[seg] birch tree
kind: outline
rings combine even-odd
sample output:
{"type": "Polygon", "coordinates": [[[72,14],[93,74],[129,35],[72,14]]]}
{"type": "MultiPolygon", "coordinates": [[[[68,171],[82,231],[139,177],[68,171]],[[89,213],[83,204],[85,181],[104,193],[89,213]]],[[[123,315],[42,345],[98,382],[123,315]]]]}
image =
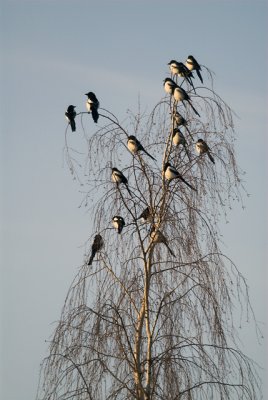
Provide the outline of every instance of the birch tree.
{"type": "Polygon", "coordinates": [[[258,399],[260,383],[255,365],[239,348],[234,317],[234,306],[241,305],[241,315],[250,314],[254,318],[249,299],[247,283],[238,268],[221,250],[220,224],[224,221],[233,202],[244,203],[243,173],[237,165],[234,146],[236,138],[232,110],[214,90],[211,70],[202,66],[205,84],[200,84],[194,70],[195,80],[172,74],[168,77],[189,96],[189,100],[180,101],[174,88],[167,94],[163,89],[163,96],[150,112],[128,112],[126,119],[121,123],[111,111],[101,107],[105,100],[100,102],[98,123],[94,123],[90,114],[82,110],[76,114],[76,132],[68,125],[65,132],[65,157],[73,178],[80,182],[83,195],[81,206],[87,208],[91,230],[85,246],[85,259],[69,288],[58,323],[50,341],[48,357],[42,363],[38,399],[46,400],[89,399],[93,400],[126,399],[151,400],[258,399]],[[126,181],[117,181],[111,177],[115,167],[124,177],[126,181]],[[97,234],[103,242],[92,253],[92,243],[97,234]],[[128,144],[129,138],[134,136],[136,143],[128,144]]]}

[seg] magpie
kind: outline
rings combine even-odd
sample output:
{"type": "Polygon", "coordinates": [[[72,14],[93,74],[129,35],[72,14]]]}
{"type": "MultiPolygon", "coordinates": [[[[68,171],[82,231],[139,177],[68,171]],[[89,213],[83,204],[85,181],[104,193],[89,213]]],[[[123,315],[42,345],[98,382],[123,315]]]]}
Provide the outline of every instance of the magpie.
{"type": "Polygon", "coordinates": [[[96,234],[98,235],[95,235],[93,243],[91,249],[91,255],[88,262],[88,265],[91,265],[96,254],[96,253],[100,251],[104,245],[104,242],[102,236],[100,234],[96,234]]]}
{"type": "Polygon", "coordinates": [[[88,113],[92,112],[92,117],[95,123],[99,122],[98,121],[99,115],[98,110],[99,106],[99,102],[96,96],[93,92],[89,92],[85,94],[88,98],[86,104],[86,106],[88,113]]]}
{"type": "Polygon", "coordinates": [[[187,147],[187,143],[185,138],[183,134],[178,127],[173,130],[172,137],[172,141],[175,147],[176,146],[182,145],[183,146],[186,153],[190,161],[191,161],[190,155],[188,150],[187,147]]]}
{"type": "Polygon", "coordinates": [[[173,180],[174,179],[179,179],[183,182],[189,187],[193,190],[196,191],[196,189],[185,180],[182,176],[170,163],[166,163],[164,166],[164,170],[163,170],[165,178],[169,181],[173,180]]]}
{"type": "Polygon", "coordinates": [[[202,84],[203,84],[203,79],[200,72],[201,71],[201,67],[195,58],[191,55],[189,55],[185,63],[186,67],[191,71],[196,70],[196,72],[202,84]]]}
{"type": "Polygon", "coordinates": [[[134,136],[132,135],[128,137],[128,139],[127,146],[131,153],[135,154],[140,151],[142,151],[146,154],[152,159],[156,161],[156,159],[149,154],[144,148],[137,138],[134,136]]]}
{"type": "Polygon", "coordinates": [[[187,126],[188,122],[187,121],[178,111],[174,110],[173,115],[175,123],[177,128],[180,126],[184,126],[187,131],[193,140],[193,137],[190,131],[187,126]]]}
{"type": "Polygon", "coordinates": [[[175,60],[171,60],[168,64],[171,72],[171,74],[176,75],[183,78],[187,80],[187,81],[192,87],[194,90],[194,86],[192,82],[191,78],[195,78],[194,77],[192,73],[187,67],[187,66],[182,63],[175,60]]]}
{"type": "Polygon", "coordinates": [[[198,140],[195,145],[196,150],[199,155],[205,154],[206,153],[211,161],[211,162],[215,164],[215,161],[210,152],[210,149],[206,142],[202,139],[198,139],[198,140]]]}
{"type": "Polygon", "coordinates": [[[125,221],[124,220],[121,216],[114,216],[112,220],[113,225],[116,230],[117,230],[118,234],[121,234],[122,230],[125,225],[125,221]]]}
{"type": "Polygon", "coordinates": [[[71,127],[72,132],[75,132],[76,130],[76,125],[75,121],[76,113],[75,108],[77,107],[73,105],[69,105],[65,113],[65,116],[71,127]]]}
{"type": "Polygon", "coordinates": [[[126,177],[125,177],[123,173],[116,168],[114,168],[116,167],[112,168],[112,180],[117,186],[122,183],[126,186],[126,188],[130,195],[132,195],[131,194],[130,190],[128,186],[128,181],[126,177]]]}
{"type": "Polygon", "coordinates": [[[146,207],[139,216],[136,220],[143,219],[144,222],[153,222],[153,217],[152,215],[149,207],[146,207]]]}
{"type": "Polygon", "coordinates": [[[175,101],[178,102],[182,101],[187,101],[195,113],[196,114],[200,117],[200,115],[197,111],[192,104],[190,100],[190,97],[185,90],[177,85],[175,85],[177,86],[172,88],[172,93],[175,101]]]}
{"type": "Polygon", "coordinates": [[[161,243],[165,244],[165,245],[169,251],[172,256],[175,257],[175,255],[169,246],[166,238],[160,230],[156,229],[155,225],[154,227],[153,225],[150,231],[150,236],[153,242],[156,243],[161,243]]]}
{"type": "Polygon", "coordinates": [[[172,94],[175,87],[177,87],[177,84],[170,78],[166,78],[164,81],[164,89],[168,94],[172,94]]]}

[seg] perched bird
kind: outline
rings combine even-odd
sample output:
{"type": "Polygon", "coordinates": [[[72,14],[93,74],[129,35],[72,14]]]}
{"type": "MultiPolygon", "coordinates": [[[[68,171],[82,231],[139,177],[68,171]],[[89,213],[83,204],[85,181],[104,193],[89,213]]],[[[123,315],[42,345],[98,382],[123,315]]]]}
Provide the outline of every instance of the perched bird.
{"type": "Polygon", "coordinates": [[[173,180],[174,179],[179,179],[183,182],[189,187],[193,190],[196,191],[196,189],[185,180],[182,176],[170,163],[166,163],[164,166],[164,170],[163,170],[165,178],[169,181],[173,180]]]}
{"type": "Polygon", "coordinates": [[[171,78],[166,78],[164,81],[164,89],[168,94],[172,94],[175,87],[177,87],[176,81],[175,83],[171,78]]]}
{"type": "Polygon", "coordinates": [[[114,216],[112,220],[113,225],[116,230],[117,230],[118,234],[120,234],[121,233],[124,226],[125,226],[125,222],[123,218],[120,216],[114,216]]]}
{"type": "Polygon", "coordinates": [[[172,137],[172,141],[174,146],[178,146],[181,145],[183,146],[186,153],[189,159],[190,160],[191,160],[189,152],[187,147],[187,143],[185,138],[183,134],[178,127],[173,130],[172,137]]]}
{"type": "Polygon", "coordinates": [[[112,180],[118,187],[122,182],[126,187],[126,188],[128,191],[130,195],[132,195],[131,194],[130,190],[128,186],[128,181],[126,177],[125,177],[123,173],[116,168],[112,168],[112,180]]]}
{"type": "Polygon", "coordinates": [[[155,225],[154,227],[153,225],[150,231],[150,236],[153,242],[156,243],[161,243],[165,244],[165,245],[169,251],[172,256],[175,257],[175,255],[169,246],[166,238],[160,230],[156,229],[155,225]]]}
{"type": "Polygon", "coordinates": [[[185,63],[186,67],[191,71],[196,70],[196,72],[201,82],[202,83],[203,83],[203,79],[200,72],[201,71],[201,67],[195,58],[191,55],[189,55],[185,63]]]}
{"type": "Polygon", "coordinates": [[[153,217],[152,215],[149,207],[146,207],[139,216],[136,220],[142,219],[145,222],[153,222],[153,217]]]}
{"type": "Polygon", "coordinates": [[[192,81],[191,78],[195,78],[194,77],[192,73],[187,67],[187,66],[182,63],[175,60],[171,60],[168,64],[171,72],[171,74],[176,75],[183,78],[187,80],[187,81],[192,87],[194,90],[194,86],[192,81]]]}
{"type": "Polygon", "coordinates": [[[174,110],[173,115],[175,123],[177,128],[180,126],[184,126],[187,131],[193,140],[193,137],[190,131],[187,126],[187,121],[178,111],[174,110]]]}
{"type": "Polygon", "coordinates": [[[156,161],[156,159],[149,154],[144,148],[137,138],[134,136],[132,135],[128,137],[127,146],[131,153],[135,154],[140,151],[142,151],[146,154],[152,159],[156,161]]]}
{"type": "Polygon", "coordinates": [[[174,99],[177,102],[183,101],[187,101],[195,113],[196,114],[200,117],[200,115],[197,111],[192,104],[190,100],[190,97],[184,89],[176,85],[176,87],[173,87],[172,92],[174,99]]]}
{"type": "Polygon", "coordinates": [[[75,121],[76,113],[75,108],[77,107],[73,105],[69,105],[65,113],[65,116],[71,127],[73,133],[74,132],[76,131],[76,125],[75,121]]]}
{"type": "Polygon", "coordinates": [[[96,253],[100,251],[104,245],[104,242],[102,236],[99,234],[97,234],[94,238],[94,239],[91,250],[91,255],[88,262],[88,265],[91,265],[96,254],[96,253]]]}
{"type": "Polygon", "coordinates": [[[177,126],[178,127],[182,125],[182,126],[186,126],[187,124],[187,123],[186,119],[177,111],[175,109],[173,114],[174,120],[177,126]]]}
{"type": "Polygon", "coordinates": [[[202,139],[198,139],[198,140],[195,145],[196,150],[199,155],[205,154],[206,153],[211,161],[211,162],[215,164],[215,161],[210,152],[210,149],[206,142],[202,139]]]}
{"type": "Polygon", "coordinates": [[[99,102],[96,96],[93,92],[89,92],[85,94],[88,98],[86,104],[87,111],[92,114],[92,117],[95,123],[99,122],[98,121],[99,115],[98,110],[99,106],[99,102]]]}

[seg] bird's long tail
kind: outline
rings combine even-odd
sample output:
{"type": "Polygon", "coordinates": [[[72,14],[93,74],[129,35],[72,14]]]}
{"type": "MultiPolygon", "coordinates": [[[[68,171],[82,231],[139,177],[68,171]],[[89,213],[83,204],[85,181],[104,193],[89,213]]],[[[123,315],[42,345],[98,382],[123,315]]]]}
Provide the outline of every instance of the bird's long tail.
{"type": "Polygon", "coordinates": [[[97,251],[92,250],[92,252],[90,258],[88,262],[88,265],[91,265],[95,256],[96,252],[97,251]]]}
{"type": "Polygon", "coordinates": [[[165,245],[169,251],[172,256],[175,257],[175,255],[169,246],[165,241],[164,243],[165,245]]]}
{"type": "Polygon", "coordinates": [[[155,161],[157,160],[152,156],[144,149],[143,150],[145,153],[147,155],[152,159],[155,161]]]}
{"type": "Polygon", "coordinates": [[[199,78],[202,84],[203,84],[203,78],[202,77],[199,69],[196,70],[196,71],[199,78]]]}
{"type": "Polygon", "coordinates": [[[92,107],[91,110],[93,120],[96,124],[98,122],[99,114],[96,108],[97,107],[92,107]]]}
{"type": "Polygon", "coordinates": [[[189,129],[189,128],[185,125],[184,124],[185,128],[189,134],[192,140],[194,140],[194,139],[189,129]]]}
{"type": "Polygon", "coordinates": [[[70,122],[70,124],[72,132],[75,132],[76,130],[76,124],[74,119],[71,119],[70,122]]]}
{"type": "Polygon", "coordinates": [[[182,177],[180,177],[181,181],[183,181],[186,185],[192,189],[192,190],[197,191],[194,187],[190,184],[182,177]]]}
{"type": "Polygon", "coordinates": [[[187,145],[184,145],[184,148],[187,156],[189,160],[190,162],[191,160],[191,158],[190,153],[187,147],[187,145]]]}
{"type": "Polygon", "coordinates": [[[200,117],[201,117],[197,110],[195,108],[192,104],[190,100],[188,100],[188,102],[191,107],[197,116],[198,115],[200,117]]]}
{"type": "Polygon", "coordinates": [[[215,161],[210,152],[208,151],[207,153],[209,158],[211,161],[211,162],[215,164],[215,161]]]}
{"type": "Polygon", "coordinates": [[[129,188],[127,182],[125,185],[127,190],[131,197],[132,197],[132,194],[129,188]]]}

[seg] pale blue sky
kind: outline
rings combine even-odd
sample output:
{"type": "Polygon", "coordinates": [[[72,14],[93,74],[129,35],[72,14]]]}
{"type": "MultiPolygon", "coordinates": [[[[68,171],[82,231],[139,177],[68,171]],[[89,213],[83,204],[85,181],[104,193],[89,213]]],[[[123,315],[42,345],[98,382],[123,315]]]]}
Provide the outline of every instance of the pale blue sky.
{"type": "MultiPolygon", "coordinates": [[[[71,281],[83,261],[83,244],[91,233],[90,215],[78,207],[82,198],[66,167],[62,162],[65,124],[64,111],[68,104],[75,104],[79,110],[84,109],[85,93],[90,90],[96,92],[103,106],[123,119],[128,108],[136,109],[138,94],[143,106],[152,107],[163,95],[162,81],[168,74],[167,63],[173,58],[183,60],[190,53],[216,73],[215,88],[240,117],[235,120],[238,135],[237,154],[240,165],[246,172],[246,187],[251,196],[245,199],[246,210],[237,205],[229,214],[229,225],[222,225],[223,251],[232,258],[248,281],[251,299],[258,321],[265,322],[267,305],[267,156],[267,73],[268,69],[267,38],[268,7],[265,1],[173,1],[101,0],[97,1],[41,0],[3,0],[1,7],[2,58],[1,81],[1,161],[2,213],[2,264],[1,279],[2,307],[1,330],[2,398],[6,400],[34,400],[38,380],[39,364],[46,353],[47,345],[45,341],[52,332],[71,281]]],[[[257,342],[253,324],[243,321],[241,332],[245,352],[265,367],[266,352],[264,343],[260,346],[257,342]]]]}

